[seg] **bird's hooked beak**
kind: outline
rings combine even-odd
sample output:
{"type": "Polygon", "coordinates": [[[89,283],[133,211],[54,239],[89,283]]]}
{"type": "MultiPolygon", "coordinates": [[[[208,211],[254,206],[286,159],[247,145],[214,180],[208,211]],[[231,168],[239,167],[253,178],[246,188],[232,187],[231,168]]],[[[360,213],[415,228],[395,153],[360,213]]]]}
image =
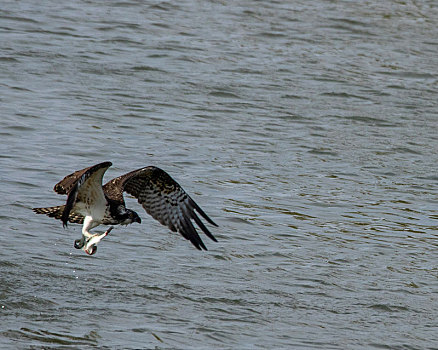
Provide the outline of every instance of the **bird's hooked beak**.
{"type": "Polygon", "coordinates": [[[141,224],[141,219],[138,215],[134,220],[134,222],[136,222],[140,224],[141,224]]]}

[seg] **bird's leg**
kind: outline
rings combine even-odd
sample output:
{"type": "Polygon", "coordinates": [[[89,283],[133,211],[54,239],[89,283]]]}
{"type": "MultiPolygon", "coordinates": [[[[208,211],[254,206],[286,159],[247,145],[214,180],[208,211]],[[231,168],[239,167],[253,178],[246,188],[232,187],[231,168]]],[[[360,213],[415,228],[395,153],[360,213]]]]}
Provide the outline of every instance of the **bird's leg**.
{"type": "Polygon", "coordinates": [[[93,222],[92,217],[88,216],[87,215],[84,219],[82,230],[82,237],[79,239],[75,240],[74,245],[75,249],[81,249],[84,247],[85,243],[89,241],[93,236],[93,235],[90,231],[92,228],[96,226],[93,222]]]}
{"type": "Polygon", "coordinates": [[[92,255],[96,252],[97,248],[97,244],[105,237],[107,236],[110,231],[115,227],[111,226],[104,233],[100,234],[96,234],[89,238],[82,248],[87,254],[92,255]]]}

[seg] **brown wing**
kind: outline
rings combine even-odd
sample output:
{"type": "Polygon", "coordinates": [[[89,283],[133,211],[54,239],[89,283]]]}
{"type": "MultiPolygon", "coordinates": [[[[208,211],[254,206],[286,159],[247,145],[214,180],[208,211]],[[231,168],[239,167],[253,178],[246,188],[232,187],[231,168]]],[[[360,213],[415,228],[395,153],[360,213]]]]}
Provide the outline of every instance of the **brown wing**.
{"type": "Polygon", "coordinates": [[[109,198],[120,201],[123,196],[123,191],[133,195],[148,213],[162,224],[167,226],[173,231],[177,231],[185,238],[189,240],[199,250],[207,250],[193,224],[192,219],[206,235],[214,241],[217,241],[198,216],[197,212],[212,225],[217,226],[204,212],[182,188],[178,183],[174,180],[164,171],[156,167],[150,166],[133,171],[112,180],[103,187],[105,193],[109,198]]]}
{"type": "Polygon", "coordinates": [[[96,166],[94,165],[74,172],[74,173],[68,175],[54,186],[54,191],[59,194],[64,195],[64,194],[68,194],[70,191],[81,177],[82,176],[88,171],[94,167],[96,166]]]}
{"type": "MultiPolygon", "coordinates": [[[[64,226],[66,226],[69,220],[70,213],[73,211],[78,212],[78,206],[75,208],[76,204],[80,203],[84,203],[82,210],[85,211],[95,205],[106,206],[106,199],[102,187],[102,179],[105,172],[112,164],[111,162],[103,162],[76,172],[65,177],[62,181],[55,185],[54,189],[57,193],[68,194],[67,201],[61,217],[64,226]]],[[[79,212],[82,215],[88,215],[88,213],[83,212],[79,212]]]]}

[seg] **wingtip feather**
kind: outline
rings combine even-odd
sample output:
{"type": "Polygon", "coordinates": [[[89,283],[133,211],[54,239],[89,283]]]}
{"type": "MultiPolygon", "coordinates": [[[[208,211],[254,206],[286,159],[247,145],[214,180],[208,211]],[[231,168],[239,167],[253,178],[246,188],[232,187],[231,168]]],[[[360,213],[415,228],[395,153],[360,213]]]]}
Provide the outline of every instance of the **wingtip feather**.
{"type": "Polygon", "coordinates": [[[191,204],[201,216],[211,224],[216,227],[218,227],[218,226],[197,204],[191,197],[190,199],[190,206],[191,204]]]}

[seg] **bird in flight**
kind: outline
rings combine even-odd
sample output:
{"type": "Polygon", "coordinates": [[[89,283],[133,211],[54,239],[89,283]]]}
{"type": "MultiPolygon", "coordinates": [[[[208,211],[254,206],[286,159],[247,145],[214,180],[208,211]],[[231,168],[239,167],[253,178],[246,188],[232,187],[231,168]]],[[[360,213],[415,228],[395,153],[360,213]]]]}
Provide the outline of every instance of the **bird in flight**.
{"type": "Polygon", "coordinates": [[[66,228],[68,222],[82,224],[82,237],[74,241],[74,247],[83,250],[90,255],[96,253],[97,245],[114,227],[110,226],[104,233],[94,234],[89,231],[100,225],[126,225],[136,222],[141,224],[141,219],[135,211],[126,208],[123,193],[123,191],[135,197],[143,207],[152,217],[168,227],[171,231],[178,232],[200,250],[207,250],[196,229],[194,223],[211,239],[218,242],[199,217],[198,214],[213,226],[217,226],[173,178],[162,169],[152,166],[145,167],[114,178],[102,186],[103,176],[106,171],[113,164],[110,162],[103,162],[75,172],[67,176],[54,186],[54,192],[68,197],[65,205],[41,208],[32,208],[36,214],[45,214],[56,219],[60,219],[66,228]]]}

